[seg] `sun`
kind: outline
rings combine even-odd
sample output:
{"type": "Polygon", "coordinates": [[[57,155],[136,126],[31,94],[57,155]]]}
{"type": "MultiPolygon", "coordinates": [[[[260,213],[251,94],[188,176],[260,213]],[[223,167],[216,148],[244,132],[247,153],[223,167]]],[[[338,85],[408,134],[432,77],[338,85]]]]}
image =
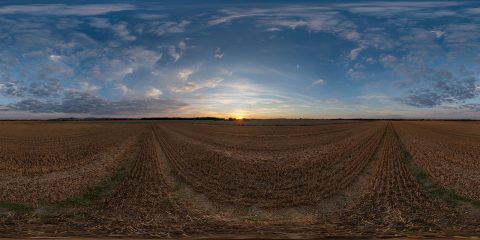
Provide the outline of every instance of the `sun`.
{"type": "Polygon", "coordinates": [[[240,120],[245,119],[245,114],[242,112],[235,112],[230,115],[237,120],[240,120]]]}

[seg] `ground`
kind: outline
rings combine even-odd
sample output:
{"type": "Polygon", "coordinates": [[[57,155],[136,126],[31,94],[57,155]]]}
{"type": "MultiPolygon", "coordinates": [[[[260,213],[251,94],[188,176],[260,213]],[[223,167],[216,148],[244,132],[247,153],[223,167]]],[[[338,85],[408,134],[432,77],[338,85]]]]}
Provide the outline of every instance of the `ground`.
{"type": "Polygon", "coordinates": [[[82,237],[167,237],[288,238],[341,237],[476,236],[480,230],[480,163],[480,122],[410,121],[283,120],[243,121],[151,121],[57,122],[0,122],[0,147],[3,153],[0,159],[0,236],[9,237],[73,236],[82,237]]]}

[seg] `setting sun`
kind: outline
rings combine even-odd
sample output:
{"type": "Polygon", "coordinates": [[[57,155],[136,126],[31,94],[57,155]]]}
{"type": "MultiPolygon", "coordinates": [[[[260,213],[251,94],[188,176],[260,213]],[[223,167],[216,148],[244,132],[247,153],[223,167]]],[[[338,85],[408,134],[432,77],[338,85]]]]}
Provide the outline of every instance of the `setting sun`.
{"type": "Polygon", "coordinates": [[[236,119],[238,120],[245,119],[247,114],[244,113],[246,112],[241,111],[237,111],[233,113],[232,112],[231,116],[236,119]]]}

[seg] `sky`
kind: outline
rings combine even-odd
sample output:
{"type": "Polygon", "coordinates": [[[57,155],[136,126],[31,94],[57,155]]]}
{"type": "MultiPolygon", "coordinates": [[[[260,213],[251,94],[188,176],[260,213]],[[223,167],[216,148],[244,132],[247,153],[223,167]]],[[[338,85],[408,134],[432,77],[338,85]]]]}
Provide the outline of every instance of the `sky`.
{"type": "Polygon", "coordinates": [[[480,2],[472,1],[208,1],[0,1],[0,119],[38,119],[64,117],[192,117],[199,116],[265,118],[480,118],[480,2]]]}

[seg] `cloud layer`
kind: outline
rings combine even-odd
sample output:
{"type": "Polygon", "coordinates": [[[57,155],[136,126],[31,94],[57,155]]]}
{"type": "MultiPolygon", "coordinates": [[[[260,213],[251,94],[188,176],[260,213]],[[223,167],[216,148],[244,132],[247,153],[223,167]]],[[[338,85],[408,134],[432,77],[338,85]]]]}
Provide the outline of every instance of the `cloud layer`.
{"type": "Polygon", "coordinates": [[[179,116],[213,115],[224,116],[239,114],[252,117],[423,117],[480,118],[480,68],[480,4],[475,2],[444,1],[334,2],[306,2],[300,1],[276,3],[266,2],[251,6],[232,2],[226,3],[213,2],[203,5],[151,3],[124,1],[123,3],[83,4],[68,4],[61,2],[49,4],[0,4],[0,116],[17,113],[34,117],[43,114],[54,114],[92,116],[130,116],[168,114],[179,116]]]}

